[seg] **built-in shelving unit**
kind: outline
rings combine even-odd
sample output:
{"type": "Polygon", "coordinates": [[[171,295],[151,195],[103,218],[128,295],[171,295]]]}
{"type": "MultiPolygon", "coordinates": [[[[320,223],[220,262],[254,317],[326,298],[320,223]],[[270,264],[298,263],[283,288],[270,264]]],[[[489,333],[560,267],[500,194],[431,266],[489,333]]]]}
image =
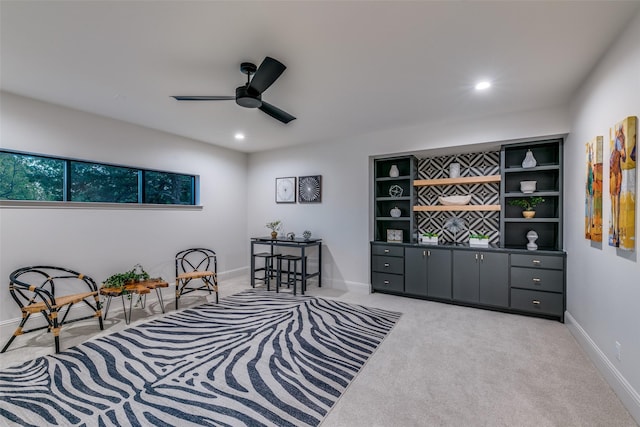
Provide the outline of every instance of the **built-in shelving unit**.
{"type": "Polygon", "coordinates": [[[562,191],[563,187],[562,176],[562,139],[557,139],[547,140],[506,145],[501,148],[501,204],[504,208],[502,212],[500,224],[501,246],[507,248],[525,248],[528,242],[526,235],[528,231],[533,230],[537,232],[539,237],[536,243],[539,249],[557,251],[562,249],[562,191]],[[537,196],[542,197],[546,200],[535,208],[536,213],[534,218],[528,219],[522,217],[522,208],[508,204],[512,200],[537,196]],[[536,190],[532,193],[523,193],[520,189],[520,181],[536,181],[536,190]],[[528,150],[531,150],[537,163],[534,167],[526,168],[522,167],[522,163],[528,150]]]}
{"type": "Polygon", "coordinates": [[[403,243],[412,242],[417,231],[412,208],[415,203],[415,190],[412,184],[417,175],[417,159],[413,156],[403,156],[390,158],[378,159],[374,161],[375,186],[374,205],[375,218],[374,223],[374,240],[387,242],[387,229],[402,230],[403,243]],[[397,196],[389,194],[392,187],[401,189],[402,194],[397,196]],[[400,209],[401,217],[392,217],[390,211],[395,208],[400,209]],[[398,176],[390,176],[394,164],[398,171],[398,176]]]}

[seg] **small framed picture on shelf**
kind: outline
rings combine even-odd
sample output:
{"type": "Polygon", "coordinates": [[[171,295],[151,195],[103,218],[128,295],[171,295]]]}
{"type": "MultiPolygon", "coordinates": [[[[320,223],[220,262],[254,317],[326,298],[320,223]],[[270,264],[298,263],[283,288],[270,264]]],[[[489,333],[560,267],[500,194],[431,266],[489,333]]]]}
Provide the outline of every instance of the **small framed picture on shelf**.
{"type": "Polygon", "coordinates": [[[402,243],[403,241],[403,230],[391,229],[387,229],[387,242],[396,243],[402,243]]]}
{"type": "Polygon", "coordinates": [[[282,177],[280,178],[276,178],[276,203],[296,203],[296,177],[282,177]]]}

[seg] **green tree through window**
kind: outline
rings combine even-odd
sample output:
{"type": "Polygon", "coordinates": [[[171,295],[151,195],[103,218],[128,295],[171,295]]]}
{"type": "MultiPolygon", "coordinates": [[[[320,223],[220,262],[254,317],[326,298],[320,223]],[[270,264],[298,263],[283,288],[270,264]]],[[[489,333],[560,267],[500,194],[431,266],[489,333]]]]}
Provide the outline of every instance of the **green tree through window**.
{"type": "Polygon", "coordinates": [[[35,156],[3,152],[0,152],[0,199],[11,200],[63,201],[64,190],[64,160],[35,156]]]}
{"type": "Polygon", "coordinates": [[[163,172],[145,171],[145,203],[166,204],[178,204],[189,205],[194,204],[194,177],[192,176],[163,172]]]}

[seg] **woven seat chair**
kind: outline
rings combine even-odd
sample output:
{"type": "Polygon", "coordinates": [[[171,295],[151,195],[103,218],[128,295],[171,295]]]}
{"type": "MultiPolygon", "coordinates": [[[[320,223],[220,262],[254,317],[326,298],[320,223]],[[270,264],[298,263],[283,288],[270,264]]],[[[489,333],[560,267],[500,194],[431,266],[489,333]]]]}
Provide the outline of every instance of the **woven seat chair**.
{"type": "Polygon", "coordinates": [[[66,324],[97,317],[99,323],[100,331],[104,329],[103,325],[100,300],[96,284],[92,278],[66,268],[49,266],[32,266],[18,269],[10,274],[9,290],[13,298],[20,307],[22,314],[22,319],[18,327],[4,347],[1,352],[5,352],[17,336],[30,332],[47,328],[54,336],[56,354],[60,351],[59,337],[61,328],[66,324]],[[69,317],[73,306],[82,302],[90,307],[94,314],[82,317],[69,317]],[[32,314],[41,313],[46,321],[46,325],[26,330],[22,330],[32,314]]]}
{"type": "Polygon", "coordinates": [[[190,248],[177,253],[175,257],[176,275],[176,309],[178,309],[179,300],[182,295],[200,290],[206,290],[210,293],[215,292],[216,300],[218,304],[217,256],[213,250],[202,248],[190,248]]]}

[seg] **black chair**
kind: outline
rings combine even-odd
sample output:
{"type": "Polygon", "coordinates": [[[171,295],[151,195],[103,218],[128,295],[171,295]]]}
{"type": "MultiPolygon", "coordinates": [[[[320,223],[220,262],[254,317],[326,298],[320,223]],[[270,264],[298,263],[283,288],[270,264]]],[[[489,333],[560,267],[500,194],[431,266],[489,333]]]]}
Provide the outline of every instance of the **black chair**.
{"type": "Polygon", "coordinates": [[[294,255],[279,255],[277,259],[277,270],[276,274],[277,278],[276,288],[276,292],[279,292],[279,288],[283,285],[287,285],[287,287],[293,286],[293,294],[296,295],[297,282],[300,281],[300,287],[302,295],[304,295],[306,289],[305,288],[302,273],[302,262],[306,262],[306,255],[304,259],[300,256],[294,255]],[[286,269],[283,268],[283,262],[287,263],[286,269]],[[286,282],[282,279],[284,274],[286,274],[286,282]],[[300,270],[298,270],[298,266],[300,263],[300,270]],[[293,263],[293,269],[291,268],[293,263]]]}
{"type": "Polygon", "coordinates": [[[178,252],[175,257],[176,277],[176,308],[177,310],[180,297],[185,294],[200,290],[205,290],[210,293],[215,292],[216,300],[218,304],[217,261],[216,254],[213,250],[202,248],[192,248],[178,252]]]}
{"type": "Polygon", "coordinates": [[[267,290],[270,290],[271,279],[275,277],[275,259],[280,255],[267,252],[260,252],[252,255],[254,259],[253,263],[251,264],[255,266],[254,272],[254,282],[252,283],[252,287],[255,287],[255,281],[261,280],[267,286],[267,290]],[[255,264],[257,259],[263,259],[263,265],[259,267],[255,264]],[[255,276],[255,272],[256,273],[261,271],[265,274],[261,277],[255,276]]]}
{"type": "Polygon", "coordinates": [[[18,327],[0,353],[5,352],[17,336],[46,328],[53,333],[56,353],[60,351],[59,337],[61,328],[66,324],[91,318],[98,317],[100,331],[104,329],[103,324],[100,299],[96,283],[90,277],[66,268],[49,266],[33,266],[18,269],[10,274],[9,290],[13,298],[20,307],[22,314],[22,319],[18,327]],[[94,315],[68,319],[74,305],[80,302],[84,303],[93,310],[94,315]],[[22,330],[31,316],[36,313],[41,313],[46,321],[47,325],[27,330],[22,330]],[[58,319],[61,314],[63,319],[58,319]]]}

